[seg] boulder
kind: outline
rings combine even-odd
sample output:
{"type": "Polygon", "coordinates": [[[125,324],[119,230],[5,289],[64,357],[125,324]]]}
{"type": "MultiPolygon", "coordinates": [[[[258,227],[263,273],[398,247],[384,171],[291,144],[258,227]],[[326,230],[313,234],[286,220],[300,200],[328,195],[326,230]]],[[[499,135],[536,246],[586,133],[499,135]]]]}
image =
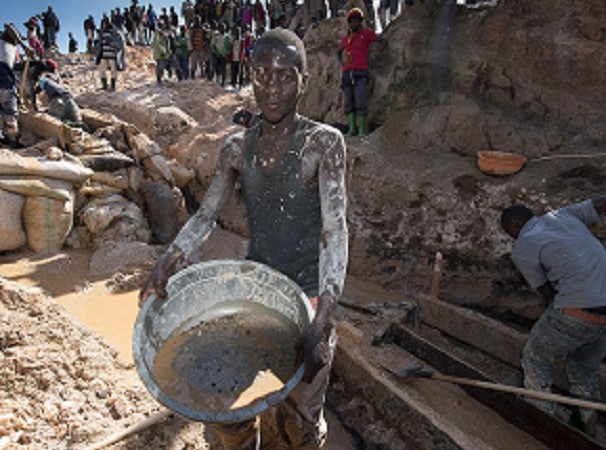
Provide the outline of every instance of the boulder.
{"type": "Polygon", "coordinates": [[[102,198],[98,198],[91,201],[84,207],[80,213],[80,218],[86,226],[93,236],[98,236],[109,227],[112,222],[122,218],[127,218],[140,225],[144,226],[145,220],[139,207],[122,196],[117,194],[113,194],[102,198]]]}

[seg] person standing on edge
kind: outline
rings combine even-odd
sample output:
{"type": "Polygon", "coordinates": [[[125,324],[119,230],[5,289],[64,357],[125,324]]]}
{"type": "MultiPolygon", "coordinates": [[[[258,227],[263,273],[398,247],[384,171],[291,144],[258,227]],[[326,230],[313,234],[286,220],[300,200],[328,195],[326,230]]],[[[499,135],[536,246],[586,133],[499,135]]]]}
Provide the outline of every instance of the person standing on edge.
{"type": "Polygon", "coordinates": [[[99,67],[99,72],[102,84],[102,90],[108,90],[107,72],[109,69],[111,77],[110,89],[113,91],[116,87],[117,69],[117,56],[119,43],[116,35],[117,31],[113,27],[108,17],[103,17],[101,24],[101,29],[99,32],[99,47],[96,62],[99,67]]]}
{"type": "Polygon", "coordinates": [[[71,32],[69,32],[68,35],[69,39],[68,44],[68,49],[69,53],[77,53],[78,49],[78,43],[71,32]]]}
{"type": "MultiPolygon", "coordinates": [[[[530,331],[522,356],[525,387],[539,391],[549,391],[552,384],[552,372],[556,359],[560,357],[566,357],[566,371],[571,393],[587,400],[600,401],[599,366],[606,354],[606,251],[602,243],[592,235],[587,226],[599,220],[599,214],[606,213],[606,195],[574,204],[537,217],[525,205],[515,205],[503,210],[500,223],[504,231],[516,240],[511,253],[511,258],[530,286],[538,291],[548,303],[545,311],[530,331]]],[[[586,432],[594,436],[597,417],[595,410],[581,409],[581,421],[586,432]]],[[[536,405],[550,413],[555,415],[555,404],[548,402],[532,400],[536,405]]]]}
{"type": "Polygon", "coordinates": [[[24,50],[29,58],[33,58],[34,52],[23,41],[18,31],[13,24],[4,24],[4,30],[0,35],[0,124],[3,136],[2,142],[9,145],[14,148],[18,148],[23,147],[19,142],[18,107],[18,78],[14,70],[15,62],[18,55],[18,50],[17,45],[20,45],[24,50]]]}
{"type": "Polygon", "coordinates": [[[371,29],[363,27],[364,14],[360,8],[352,8],[347,16],[347,20],[349,29],[347,35],[343,37],[339,49],[339,60],[343,63],[342,85],[344,100],[344,111],[347,116],[349,129],[348,136],[365,136],[367,131],[366,126],[366,118],[368,110],[368,94],[369,72],[368,56],[371,42],[381,41],[383,45],[387,43],[371,29]]]}
{"type": "Polygon", "coordinates": [[[170,23],[165,22],[161,18],[158,22],[158,28],[154,36],[154,39],[152,43],[152,53],[153,57],[156,62],[156,78],[158,86],[162,84],[162,78],[165,71],[169,71],[169,78],[171,72],[173,57],[171,32],[170,23]]]}
{"type": "Polygon", "coordinates": [[[48,6],[47,11],[42,14],[42,21],[44,29],[44,45],[45,49],[56,48],[56,35],[60,29],[60,24],[59,20],[56,15],[51,6],[48,6]]]}
{"type": "Polygon", "coordinates": [[[92,15],[89,15],[84,22],[84,29],[86,37],[86,43],[87,53],[93,53],[94,45],[94,38],[96,30],[96,26],[95,21],[92,15]]]}
{"type": "MultiPolygon", "coordinates": [[[[266,264],[288,276],[300,285],[316,306],[316,315],[299,342],[305,368],[303,380],[286,400],[277,405],[273,411],[280,419],[277,423],[280,429],[263,436],[263,449],[322,449],[328,433],[323,408],[336,341],[336,307],[343,288],[347,265],[348,239],[346,216],[345,168],[346,148],[342,134],[336,129],[297,115],[297,105],[307,83],[307,64],[304,44],[291,30],[277,29],[265,33],[256,43],[252,55],[254,96],[263,116],[259,123],[228,138],[221,150],[214,177],[197,212],[184,226],[174,241],[160,258],[140,294],[141,305],[153,293],[165,299],[167,279],[180,268],[199,260],[200,246],[208,236],[222,207],[238,183],[247,209],[250,240],[247,259],[266,264]]],[[[226,450],[251,450],[261,448],[259,418],[246,422],[227,425],[212,425],[226,450]]]]}
{"type": "Polygon", "coordinates": [[[175,60],[178,80],[181,81],[188,79],[190,74],[189,67],[189,56],[190,58],[189,39],[187,29],[185,25],[181,25],[174,39],[174,49],[173,49],[175,60]]]}
{"type": "Polygon", "coordinates": [[[189,48],[191,49],[190,60],[190,79],[194,79],[199,66],[201,77],[204,77],[205,69],[204,64],[208,57],[208,50],[204,39],[205,31],[202,26],[200,17],[197,15],[194,17],[192,26],[189,31],[189,48]]]}
{"type": "Polygon", "coordinates": [[[232,33],[228,58],[230,65],[231,72],[230,83],[233,89],[235,90],[242,87],[241,61],[243,41],[241,38],[241,30],[236,24],[232,28],[232,33]]]}

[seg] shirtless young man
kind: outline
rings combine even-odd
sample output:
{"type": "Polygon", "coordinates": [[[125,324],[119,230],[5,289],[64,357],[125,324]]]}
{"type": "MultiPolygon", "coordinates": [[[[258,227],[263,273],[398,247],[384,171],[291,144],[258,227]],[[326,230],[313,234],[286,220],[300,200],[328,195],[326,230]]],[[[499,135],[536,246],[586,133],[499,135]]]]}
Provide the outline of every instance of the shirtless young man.
{"type": "MultiPolygon", "coordinates": [[[[325,443],[327,427],[322,413],[336,341],[336,305],[342,291],[347,267],[347,241],[345,175],[346,148],[342,134],[333,128],[310,120],[297,114],[297,105],[307,82],[306,54],[302,41],[290,30],[276,29],[264,34],[255,45],[252,61],[255,98],[263,116],[260,123],[227,139],[220,153],[215,175],[198,211],[185,225],[156,266],[141,292],[142,303],[153,293],[165,298],[167,280],[177,269],[190,263],[211,231],[218,214],[234,188],[236,181],[240,183],[248,215],[250,242],[247,258],[266,264],[282,272],[298,283],[310,298],[317,298],[316,315],[299,343],[305,366],[303,381],[276,409],[282,427],[272,436],[263,436],[261,448],[282,449],[320,449],[325,443]],[[271,442],[278,436],[282,443],[271,442]]],[[[256,449],[260,447],[259,419],[245,423],[214,427],[226,449],[256,449]]]]}

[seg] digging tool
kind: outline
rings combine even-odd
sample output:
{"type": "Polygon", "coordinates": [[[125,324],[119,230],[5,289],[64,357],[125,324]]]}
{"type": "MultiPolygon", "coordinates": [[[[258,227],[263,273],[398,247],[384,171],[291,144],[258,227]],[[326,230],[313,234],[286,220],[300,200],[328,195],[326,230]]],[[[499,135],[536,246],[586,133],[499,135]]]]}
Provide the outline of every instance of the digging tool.
{"type": "Polygon", "coordinates": [[[111,435],[101,441],[86,448],[85,450],[99,450],[122,440],[131,435],[144,430],[173,414],[172,410],[164,409],[137,423],[125,429],[111,435]]]}
{"type": "Polygon", "coordinates": [[[24,105],[28,106],[29,102],[29,99],[26,99],[24,94],[25,92],[25,86],[29,70],[30,62],[30,58],[28,57],[25,63],[24,70],[22,74],[20,83],[19,88],[19,97],[24,105]]]}
{"type": "Polygon", "coordinates": [[[438,298],[440,280],[442,271],[443,257],[442,252],[437,252],[435,256],[435,260],[433,268],[431,283],[430,292],[430,297],[436,299],[438,298]]]}
{"type": "Polygon", "coordinates": [[[422,378],[451,383],[470,386],[502,392],[510,393],[540,400],[550,401],[574,406],[606,412],[606,404],[602,403],[578,399],[551,393],[539,391],[518,387],[504,385],[496,383],[452,376],[440,374],[428,369],[424,369],[420,366],[413,366],[408,368],[394,369],[382,365],[380,366],[400,379],[413,378],[422,378]]]}

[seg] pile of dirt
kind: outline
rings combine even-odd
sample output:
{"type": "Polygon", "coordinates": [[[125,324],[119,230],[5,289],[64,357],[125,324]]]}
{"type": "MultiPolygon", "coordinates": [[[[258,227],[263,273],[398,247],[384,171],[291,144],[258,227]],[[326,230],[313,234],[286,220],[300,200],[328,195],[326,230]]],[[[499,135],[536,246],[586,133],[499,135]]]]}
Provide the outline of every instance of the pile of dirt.
{"type": "MultiPolygon", "coordinates": [[[[116,352],[98,336],[76,321],[62,308],[40,291],[0,279],[0,402],[3,406],[0,421],[0,448],[51,448],[55,449],[82,448],[143,419],[158,409],[158,403],[151,398],[142,384],[133,376],[132,365],[126,365],[118,359],[116,352]]],[[[113,448],[127,448],[131,450],[154,448],[179,449],[200,449],[207,448],[202,425],[177,419],[171,419],[158,431],[140,434],[113,448]]]]}

